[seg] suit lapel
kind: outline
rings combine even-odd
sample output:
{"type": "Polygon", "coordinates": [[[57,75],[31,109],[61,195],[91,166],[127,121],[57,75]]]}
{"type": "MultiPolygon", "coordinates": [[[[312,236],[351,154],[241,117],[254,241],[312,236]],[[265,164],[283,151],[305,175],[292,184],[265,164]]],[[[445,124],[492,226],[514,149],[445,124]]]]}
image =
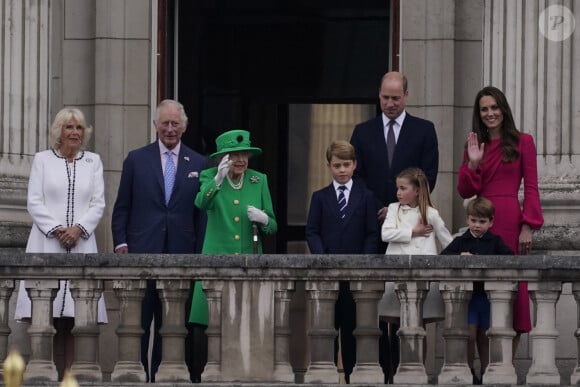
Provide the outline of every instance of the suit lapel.
{"type": "Polygon", "coordinates": [[[381,154],[384,155],[385,165],[389,166],[388,165],[388,156],[385,137],[382,116],[382,114],[376,118],[376,122],[373,138],[374,143],[377,148],[377,154],[381,154]]]}
{"type": "Polygon", "coordinates": [[[182,142],[180,149],[180,152],[178,156],[178,162],[175,182],[171,199],[172,199],[179,190],[187,174],[190,169],[190,157],[186,148],[182,142]]]}
{"type": "Polygon", "coordinates": [[[160,153],[159,148],[157,141],[149,145],[147,158],[154,176],[160,188],[162,196],[164,195],[164,180],[160,153]]]}
{"type": "Polygon", "coordinates": [[[358,189],[360,187],[353,183],[351,190],[349,194],[349,198],[347,203],[345,220],[344,218],[342,224],[346,225],[350,220],[356,208],[361,200],[362,194],[362,190],[358,189]]]}
{"type": "Polygon", "coordinates": [[[332,212],[336,221],[340,221],[340,212],[338,204],[338,202],[335,189],[334,190],[334,186],[332,183],[325,189],[324,194],[324,198],[327,202],[329,206],[332,210],[332,212]]]}
{"type": "MultiPolygon", "coordinates": [[[[406,112],[406,116],[400,131],[395,148],[395,154],[397,154],[397,149],[405,149],[414,151],[414,147],[412,143],[411,144],[413,132],[409,128],[412,124],[413,116],[406,112]]],[[[397,158],[393,157],[393,163],[395,165],[397,158]]]]}

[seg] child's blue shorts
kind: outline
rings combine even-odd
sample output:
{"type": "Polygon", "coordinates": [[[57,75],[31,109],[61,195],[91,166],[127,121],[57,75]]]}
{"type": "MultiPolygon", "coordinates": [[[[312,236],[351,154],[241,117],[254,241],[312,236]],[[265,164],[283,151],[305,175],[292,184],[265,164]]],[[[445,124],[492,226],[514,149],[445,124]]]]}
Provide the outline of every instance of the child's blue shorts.
{"type": "Polygon", "coordinates": [[[468,309],[468,324],[476,325],[482,329],[488,329],[490,326],[490,304],[486,294],[478,294],[473,296],[469,304],[468,309]]]}

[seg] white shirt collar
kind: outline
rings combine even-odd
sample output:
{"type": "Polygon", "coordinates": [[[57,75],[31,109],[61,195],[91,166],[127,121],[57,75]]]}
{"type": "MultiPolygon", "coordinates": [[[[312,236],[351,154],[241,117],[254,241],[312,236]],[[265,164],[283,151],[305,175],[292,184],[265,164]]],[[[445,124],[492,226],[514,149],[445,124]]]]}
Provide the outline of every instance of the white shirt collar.
{"type": "Polygon", "coordinates": [[[347,190],[347,191],[351,191],[351,189],[353,184],[353,180],[351,178],[347,183],[343,184],[340,184],[334,180],[333,179],[333,184],[335,191],[338,191],[338,188],[342,185],[346,186],[347,190]]]}
{"type": "MultiPolygon", "coordinates": [[[[401,128],[403,123],[406,116],[406,112],[404,109],[403,111],[395,120],[399,128],[401,128]]],[[[385,128],[391,120],[391,119],[386,116],[384,112],[382,114],[383,128],[385,128]]]]}
{"type": "MultiPolygon", "coordinates": [[[[159,139],[158,142],[160,150],[160,154],[163,155],[169,150],[159,139]]],[[[176,146],[172,149],[171,150],[175,156],[178,156],[179,155],[181,142],[178,142],[176,146]]]]}

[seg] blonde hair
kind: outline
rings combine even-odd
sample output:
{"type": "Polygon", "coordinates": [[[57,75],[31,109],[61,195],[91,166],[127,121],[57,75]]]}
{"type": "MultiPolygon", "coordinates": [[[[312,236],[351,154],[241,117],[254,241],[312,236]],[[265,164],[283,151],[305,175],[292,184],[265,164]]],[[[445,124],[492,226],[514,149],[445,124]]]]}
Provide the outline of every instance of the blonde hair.
{"type": "Polygon", "coordinates": [[[90,139],[93,129],[92,127],[87,125],[84,114],[77,108],[72,108],[70,107],[61,109],[56,115],[49,131],[50,143],[51,147],[55,149],[59,149],[62,132],[62,128],[69,122],[74,119],[78,124],[84,128],[81,139],[81,148],[84,148],[90,139]]]}
{"type": "Polygon", "coordinates": [[[418,205],[421,217],[424,224],[428,224],[427,217],[427,213],[428,207],[433,207],[430,195],[429,183],[427,178],[424,172],[420,168],[412,167],[406,169],[399,173],[396,179],[405,179],[418,190],[418,205]]]}

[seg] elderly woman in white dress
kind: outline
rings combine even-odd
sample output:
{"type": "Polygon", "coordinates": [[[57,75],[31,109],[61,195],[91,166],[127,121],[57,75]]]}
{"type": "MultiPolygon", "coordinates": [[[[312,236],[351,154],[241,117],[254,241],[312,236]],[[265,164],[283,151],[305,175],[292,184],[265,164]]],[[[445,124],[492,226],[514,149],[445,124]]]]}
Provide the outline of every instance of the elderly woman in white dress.
{"type": "MultiPolygon", "coordinates": [[[[27,209],[32,218],[33,223],[26,247],[26,252],[35,253],[94,253],[98,251],[94,232],[103,214],[105,206],[104,191],[103,168],[99,154],[83,150],[92,132],[92,128],[87,126],[83,112],[74,108],[64,108],[58,112],[50,129],[51,149],[35,153],[30,173],[28,187],[27,209]]],[[[62,376],[62,368],[70,368],[73,358],[74,344],[73,337],[70,331],[74,325],[74,304],[70,291],[68,281],[60,280],[60,287],[53,304],[54,325],[57,331],[55,338],[55,353],[64,353],[64,363],[58,373],[62,376]],[[65,338],[61,342],[65,348],[58,348],[57,336],[65,338]]],[[[15,315],[16,320],[29,320],[31,316],[31,303],[21,280],[15,315]]],[[[102,323],[107,323],[106,309],[102,295],[99,301],[98,321],[102,323]]]]}

